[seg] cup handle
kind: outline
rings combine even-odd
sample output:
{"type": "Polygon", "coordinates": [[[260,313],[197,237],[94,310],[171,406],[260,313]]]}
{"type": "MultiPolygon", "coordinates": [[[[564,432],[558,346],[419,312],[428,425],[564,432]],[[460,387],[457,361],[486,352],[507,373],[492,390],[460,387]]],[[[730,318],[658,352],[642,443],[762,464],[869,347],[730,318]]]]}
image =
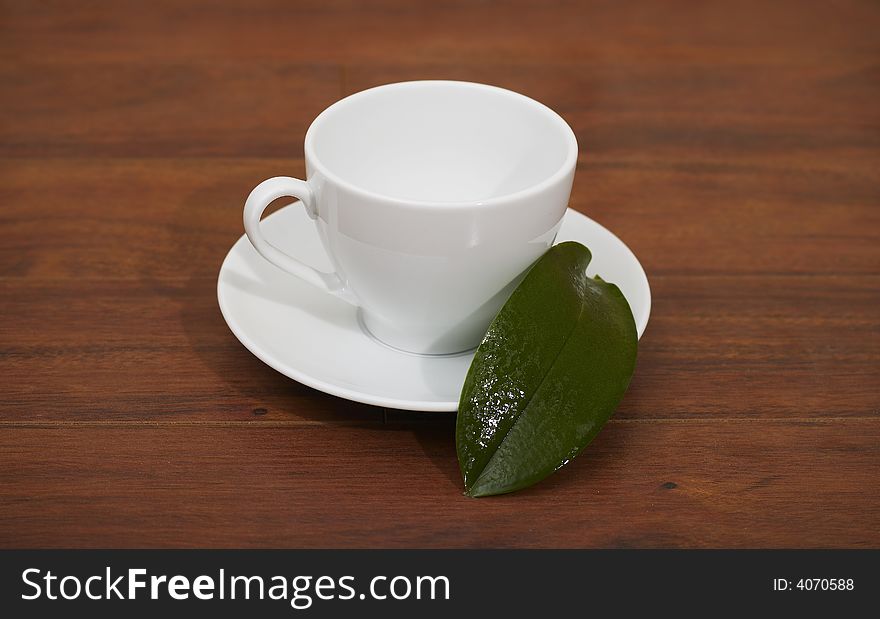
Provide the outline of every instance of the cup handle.
{"type": "Polygon", "coordinates": [[[256,250],[268,261],[285,271],[327,292],[341,297],[350,302],[354,302],[354,298],[336,273],[327,273],[319,271],[286,254],[268,242],[262,234],[260,227],[261,216],[268,205],[274,200],[281,197],[292,197],[300,200],[312,220],[317,219],[317,213],[314,195],[307,182],[289,177],[278,176],[264,181],[255,187],[246,200],[243,218],[246,235],[256,250]]]}

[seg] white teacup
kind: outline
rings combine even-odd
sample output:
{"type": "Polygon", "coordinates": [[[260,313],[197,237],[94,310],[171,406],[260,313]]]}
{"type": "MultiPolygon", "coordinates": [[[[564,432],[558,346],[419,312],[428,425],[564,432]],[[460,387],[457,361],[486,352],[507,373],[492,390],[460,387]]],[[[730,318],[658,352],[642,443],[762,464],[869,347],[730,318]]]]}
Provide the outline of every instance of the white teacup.
{"type": "Polygon", "coordinates": [[[379,340],[399,349],[422,354],[447,354],[471,349],[479,343],[490,322],[528,267],[552,245],[567,207],[577,159],[577,141],[569,125],[551,109],[523,95],[489,85],[451,81],[415,81],[380,86],[351,95],[330,106],[313,121],[305,137],[306,181],[285,177],[270,178],[256,187],[245,202],[244,223],[247,236],[260,254],[280,268],[360,307],[362,324],[379,340]],[[299,198],[314,222],[336,272],[320,272],[268,244],[260,231],[260,217],[270,201],[285,196],[299,198]]]}

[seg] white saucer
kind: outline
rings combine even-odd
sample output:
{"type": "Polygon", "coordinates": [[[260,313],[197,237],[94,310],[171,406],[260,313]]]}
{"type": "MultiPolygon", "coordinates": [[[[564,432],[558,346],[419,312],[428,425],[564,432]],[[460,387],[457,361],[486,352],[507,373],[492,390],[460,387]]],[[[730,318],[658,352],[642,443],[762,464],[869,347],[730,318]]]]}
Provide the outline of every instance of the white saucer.
{"type": "MultiPolygon", "coordinates": [[[[333,395],[373,405],[417,411],[457,411],[460,390],[474,352],[451,356],[420,356],[393,349],[378,342],[361,329],[356,307],[323,292],[275,267],[258,255],[244,235],[231,249],[221,268],[218,281],[218,298],[221,311],[230,329],[249,351],[277,371],[306,385],[333,395]]],[[[647,278],[638,260],[625,244],[608,230],[580,213],[568,209],[556,241],[573,240],[581,242],[591,250],[593,258],[587,271],[619,286],[632,307],[639,336],[644,332],[650,314],[651,296],[647,278]]],[[[285,251],[322,270],[332,270],[312,222],[301,205],[294,203],[263,219],[262,229],[267,239],[285,251]]]]}

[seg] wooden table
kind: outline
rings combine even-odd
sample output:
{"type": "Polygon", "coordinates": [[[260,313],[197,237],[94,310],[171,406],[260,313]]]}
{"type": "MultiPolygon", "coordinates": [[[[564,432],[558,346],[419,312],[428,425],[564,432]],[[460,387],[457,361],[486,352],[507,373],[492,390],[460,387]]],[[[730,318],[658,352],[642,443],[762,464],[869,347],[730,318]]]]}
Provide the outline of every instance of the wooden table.
{"type": "Polygon", "coordinates": [[[509,547],[880,547],[880,6],[873,2],[626,2],[342,2],[198,2],[42,3],[1,1],[0,20],[0,545],[6,547],[509,547]],[[216,306],[215,285],[220,262],[240,233],[243,199],[258,181],[277,174],[303,175],[303,133],[317,112],[344,95],[378,84],[418,78],[451,78],[488,82],[526,93],[560,111],[576,132],[582,150],[570,205],[614,230],[638,255],[649,274],[655,302],[631,388],[612,421],[581,457],[546,482],[516,495],[478,500],[462,497],[453,441],[454,415],[389,411],[334,398],[291,381],[254,359],[229,332],[216,306]]]}

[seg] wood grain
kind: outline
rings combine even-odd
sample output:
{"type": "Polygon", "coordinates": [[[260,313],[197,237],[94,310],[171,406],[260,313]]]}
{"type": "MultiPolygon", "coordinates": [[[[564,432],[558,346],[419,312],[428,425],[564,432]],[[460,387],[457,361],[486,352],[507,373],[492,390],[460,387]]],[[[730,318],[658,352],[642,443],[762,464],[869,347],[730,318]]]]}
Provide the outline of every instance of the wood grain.
{"type": "MultiPolygon", "coordinates": [[[[266,410],[263,420],[348,420],[377,419],[375,409],[326,396],[273,372],[249,355],[230,333],[216,307],[214,274],[183,281],[109,279],[1,280],[0,294],[6,299],[0,309],[0,337],[4,345],[0,368],[6,380],[0,421],[67,420],[248,420],[254,409],[266,410]]],[[[861,417],[875,416],[880,377],[880,348],[876,337],[880,324],[880,276],[769,276],[705,277],[661,275],[651,279],[656,302],[649,327],[640,345],[637,372],[616,416],[625,419],[861,417]]]]}
{"type": "Polygon", "coordinates": [[[293,424],[166,426],[95,425],[16,428],[0,435],[0,453],[20,464],[0,468],[5,507],[0,516],[0,545],[117,546],[466,547],[664,547],[723,546],[804,547],[865,546],[875,543],[880,507],[871,489],[880,474],[880,426],[873,420],[771,422],[611,422],[584,456],[543,483],[524,492],[491,500],[470,499],[462,495],[452,437],[453,420],[419,421],[362,427],[293,424]],[[335,444],[332,458],[324,451],[335,444]]]}
{"type": "Polygon", "coordinates": [[[0,546],[577,547],[880,547],[880,96],[880,6],[871,2],[530,2],[278,1],[37,3],[0,0],[0,499],[0,546]],[[631,388],[611,423],[584,455],[547,482],[519,495],[477,501],[462,497],[452,437],[455,416],[383,410],[331,397],[282,377],[248,354],[222,323],[214,293],[220,261],[241,232],[241,206],[250,188],[269,175],[304,175],[302,139],[311,118],[339,97],[376,84],[425,77],[489,82],[529,94],[559,111],[574,128],[582,150],[570,205],[612,229],[636,252],[649,274],[655,303],[631,388]]]}

